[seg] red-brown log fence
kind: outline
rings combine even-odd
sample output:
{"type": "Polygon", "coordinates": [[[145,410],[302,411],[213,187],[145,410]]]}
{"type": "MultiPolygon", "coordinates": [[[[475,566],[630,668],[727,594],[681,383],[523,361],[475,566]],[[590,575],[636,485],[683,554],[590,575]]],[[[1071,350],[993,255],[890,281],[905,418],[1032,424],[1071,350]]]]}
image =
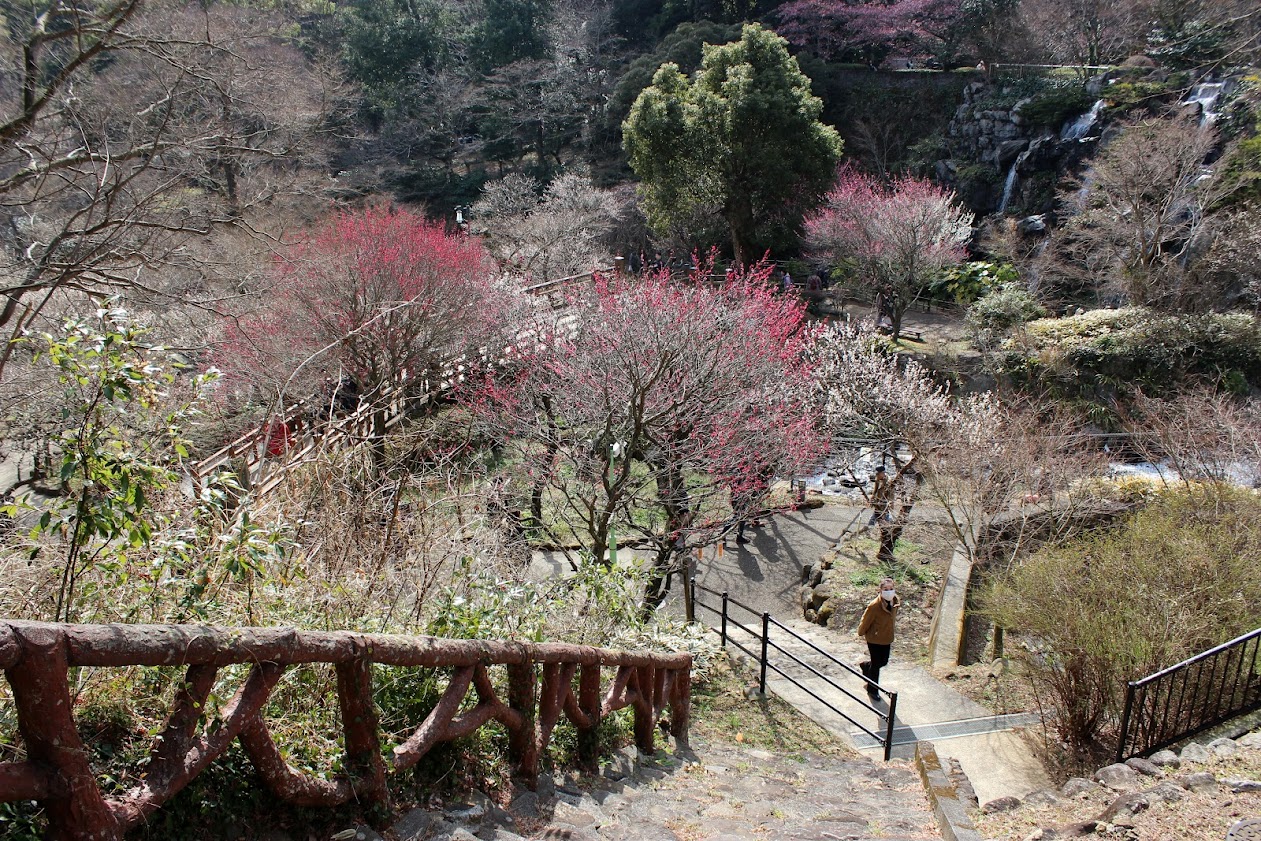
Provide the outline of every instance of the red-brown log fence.
{"type": "Polygon", "coordinates": [[[690,704],[690,654],[635,653],[564,644],[461,640],[356,633],[173,625],[84,625],[0,621],[0,664],[11,690],[26,759],[0,763],[0,801],[38,800],[48,817],[48,839],[83,841],[116,839],[154,813],[238,740],[260,776],[275,797],[296,805],[333,807],[354,800],[365,805],[388,804],[387,773],[412,768],[435,744],[463,737],[493,719],[507,730],[509,758],[519,776],[533,786],[542,754],[562,713],[575,725],[580,754],[594,760],[600,720],[625,706],[633,709],[635,741],[640,750],[653,752],[655,731],[667,711],[669,733],[686,745],[690,704]],[[177,683],[172,712],[152,747],[143,781],[118,797],[103,794],[75,722],[69,669],[183,665],[187,674],[177,683]],[[290,767],[274,741],[262,711],[287,667],[325,662],[334,666],[345,754],[343,773],[329,781],[290,767]],[[445,692],[410,736],[385,754],[373,695],[372,665],[452,670],[445,692]],[[249,664],[248,674],[213,721],[204,711],[221,667],[249,664]],[[501,666],[506,670],[504,698],[500,696],[490,668],[501,666]],[[604,668],[617,670],[602,692],[601,673],[604,668]],[[477,701],[464,704],[471,689],[477,701]]]}

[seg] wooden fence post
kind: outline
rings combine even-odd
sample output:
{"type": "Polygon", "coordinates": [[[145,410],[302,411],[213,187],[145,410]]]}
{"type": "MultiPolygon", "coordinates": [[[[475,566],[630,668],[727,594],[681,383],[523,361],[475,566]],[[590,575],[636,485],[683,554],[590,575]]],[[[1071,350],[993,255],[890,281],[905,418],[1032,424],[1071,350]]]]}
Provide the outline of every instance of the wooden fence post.
{"type": "Polygon", "coordinates": [[[380,745],[378,716],[372,699],[372,664],[367,658],[361,658],[336,665],[339,702],[345,739],[346,769],[357,796],[372,805],[388,806],[389,797],[380,745]]]}
{"type": "Polygon", "coordinates": [[[517,774],[532,788],[536,785],[539,768],[539,744],[536,714],[537,679],[535,663],[530,659],[523,663],[507,665],[508,677],[508,706],[521,715],[519,727],[509,732],[509,756],[516,768],[517,774]]]}
{"type": "Polygon", "coordinates": [[[56,777],[47,798],[40,802],[48,816],[48,838],[54,841],[119,841],[122,836],[117,821],[103,798],[87,757],[87,750],[78,733],[73,718],[69,691],[66,643],[64,632],[47,628],[24,628],[19,633],[22,655],[18,663],[6,671],[18,713],[19,726],[30,761],[53,770],[56,777]]]}
{"type": "Polygon", "coordinates": [[[583,664],[580,671],[578,705],[587,718],[587,726],[578,728],[577,739],[578,756],[582,762],[594,764],[599,756],[599,727],[601,722],[602,702],[600,690],[601,668],[598,664],[583,664]]]}

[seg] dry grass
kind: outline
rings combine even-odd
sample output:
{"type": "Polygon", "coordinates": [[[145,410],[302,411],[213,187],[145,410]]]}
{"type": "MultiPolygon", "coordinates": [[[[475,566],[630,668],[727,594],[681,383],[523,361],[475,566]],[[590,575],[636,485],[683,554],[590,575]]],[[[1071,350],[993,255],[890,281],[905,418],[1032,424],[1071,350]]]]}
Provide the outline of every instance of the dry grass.
{"type": "Polygon", "coordinates": [[[902,605],[899,611],[897,633],[897,656],[902,659],[923,661],[927,654],[927,642],[941,582],[948,567],[952,545],[947,528],[937,523],[913,520],[906,528],[895,549],[895,568],[882,568],[877,560],[878,536],[876,529],[849,533],[839,549],[824,556],[824,561],[839,572],[844,584],[834,597],[835,610],[828,626],[843,631],[852,631],[867,605],[877,592],[879,579],[888,574],[895,578],[902,605]]]}
{"type": "Polygon", "coordinates": [[[967,666],[933,669],[933,676],[997,714],[1005,714],[1036,711],[1040,708],[1035,687],[1028,677],[1028,666],[1023,648],[1014,650],[1009,645],[1006,659],[1000,663],[985,662],[967,666]]]}
{"type": "Polygon", "coordinates": [[[723,658],[716,658],[703,681],[694,684],[692,696],[691,733],[700,740],[717,743],[740,744],[789,756],[809,753],[839,758],[857,758],[858,754],[850,749],[814,722],[774,695],[749,698],[758,685],[756,676],[723,658]]]}

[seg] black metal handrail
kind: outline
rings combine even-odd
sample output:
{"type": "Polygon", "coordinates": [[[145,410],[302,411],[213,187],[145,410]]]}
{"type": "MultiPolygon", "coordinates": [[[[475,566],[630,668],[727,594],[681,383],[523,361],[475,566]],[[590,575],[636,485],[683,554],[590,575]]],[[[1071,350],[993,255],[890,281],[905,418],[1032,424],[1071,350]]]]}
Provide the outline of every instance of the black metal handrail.
{"type": "Polygon", "coordinates": [[[883,749],[883,758],[887,761],[891,756],[897,700],[897,693],[872,681],[852,666],[842,661],[775,619],[769,613],[759,611],[733,598],[726,592],[720,592],[707,588],[691,579],[689,584],[691,604],[719,616],[719,627],[710,629],[719,634],[723,646],[730,644],[759,663],[759,693],[765,694],[768,668],[773,671],[875,740],[883,749]],[[851,692],[833,678],[771,640],[770,630],[772,625],[808,647],[869,687],[888,696],[888,711],[884,711],[851,692]],[[771,660],[770,653],[771,648],[788,661],[802,668],[874,714],[884,723],[883,734],[870,729],[831,703],[771,660]],[[730,612],[733,605],[761,619],[761,633],[733,619],[730,612]],[[756,653],[730,636],[731,627],[743,631],[759,644],[760,650],[756,653]],[[720,597],[721,607],[706,603],[697,597],[697,591],[720,597]]]}
{"type": "Polygon", "coordinates": [[[1120,726],[1116,758],[1119,763],[1129,757],[1146,755],[1235,717],[1261,708],[1261,675],[1258,670],[1261,647],[1261,627],[1137,681],[1128,681],[1120,726]]]}

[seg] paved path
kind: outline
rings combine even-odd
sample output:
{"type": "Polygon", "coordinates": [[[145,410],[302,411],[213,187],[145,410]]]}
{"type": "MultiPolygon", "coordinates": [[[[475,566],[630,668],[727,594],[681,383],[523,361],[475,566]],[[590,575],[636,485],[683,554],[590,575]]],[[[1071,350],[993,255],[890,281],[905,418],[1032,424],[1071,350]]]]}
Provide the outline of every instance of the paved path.
{"type": "MultiPolygon", "coordinates": [[[[958,759],[982,803],[1006,795],[1021,797],[1037,789],[1050,787],[1050,780],[1022,737],[1009,728],[1036,725],[1038,716],[998,716],[933,677],[922,665],[898,660],[896,645],[893,660],[881,675],[881,683],[898,692],[894,741],[894,756],[910,757],[916,739],[931,739],[941,756],[958,759]]],[[[850,505],[825,504],[820,508],[776,514],[757,531],[752,542],[738,547],[731,540],[721,557],[711,551],[698,574],[698,583],[772,615],[816,647],[851,665],[867,657],[865,647],[854,635],[817,626],[800,618],[799,597],[801,570],[834,546],[862,510],[850,505]]],[[[790,681],[771,672],[769,687],[824,727],[868,755],[878,757],[883,752],[860,727],[837,714],[829,705],[873,731],[883,733],[884,723],[867,705],[861,682],[854,676],[842,681],[839,691],[801,666],[783,669],[827,702],[821,703],[790,681]]],[[[828,674],[845,673],[808,646],[772,629],[771,639],[816,669],[828,674]]],[[[740,622],[752,617],[740,614],[740,622]]]]}
{"type": "MultiPolygon", "coordinates": [[[[416,809],[406,814],[385,834],[386,841],[524,841],[528,839],[568,839],[572,841],[817,841],[935,841],[942,838],[916,771],[908,762],[877,763],[864,759],[842,761],[826,756],[782,756],[742,745],[696,743],[691,750],[661,751],[654,757],[640,756],[630,747],[603,764],[600,775],[557,779],[542,774],[537,792],[521,791],[505,809],[477,796],[471,803],[454,803],[441,810],[416,809]]],[[[382,836],[363,827],[355,836],[366,841],[382,841],[382,836]]]]}
{"type": "MultiPolygon", "coordinates": [[[[1023,738],[1009,728],[1036,725],[1037,716],[994,716],[990,711],[935,678],[922,665],[898,660],[896,644],[892,663],[882,671],[881,682],[899,694],[895,720],[894,756],[910,757],[917,738],[933,740],[940,756],[958,759],[982,803],[1006,795],[1022,797],[1035,790],[1050,787],[1050,780],[1023,738]]],[[[819,507],[777,514],[750,531],[751,541],[740,546],[730,539],[721,555],[711,547],[698,570],[698,583],[714,592],[724,593],[759,612],[767,612],[824,651],[850,665],[866,658],[865,646],[855,636],[814,625],[801,618],[799,596],[802,569],[834,547],[845,531],[867,512],[853,505],[825,504],[819,507]]],[[[784,670],[827,701],[822,704],[790,681],[771,673],[768,687],[838,737],[871,757],[883,754],[859,725],[883,734],[884,723],[867,705],[861,681],[851,676],[839,691],[800,666],[784,670]],[[833,711],[840,710],[858,725],[833,711]]],[[[771,639],[818,670],[830,674],[842,671],[807,646],[772,630],[771,639]]],[[[568,567],[558,556],[537,552],[531,568],[535,577],[565,575],[568,567]]],[[[749,613],[732,611],[736,619],[760,632],[760,623],[749,613]]],[[[682,615],[681,599],[676,586],[665,608],[682,615]]],[[[755,649],[751,639],[733,631],[731,638],[755,649]]],[[[711,623],[716,617],[702,610],[698,618],[711,623]]]]}

